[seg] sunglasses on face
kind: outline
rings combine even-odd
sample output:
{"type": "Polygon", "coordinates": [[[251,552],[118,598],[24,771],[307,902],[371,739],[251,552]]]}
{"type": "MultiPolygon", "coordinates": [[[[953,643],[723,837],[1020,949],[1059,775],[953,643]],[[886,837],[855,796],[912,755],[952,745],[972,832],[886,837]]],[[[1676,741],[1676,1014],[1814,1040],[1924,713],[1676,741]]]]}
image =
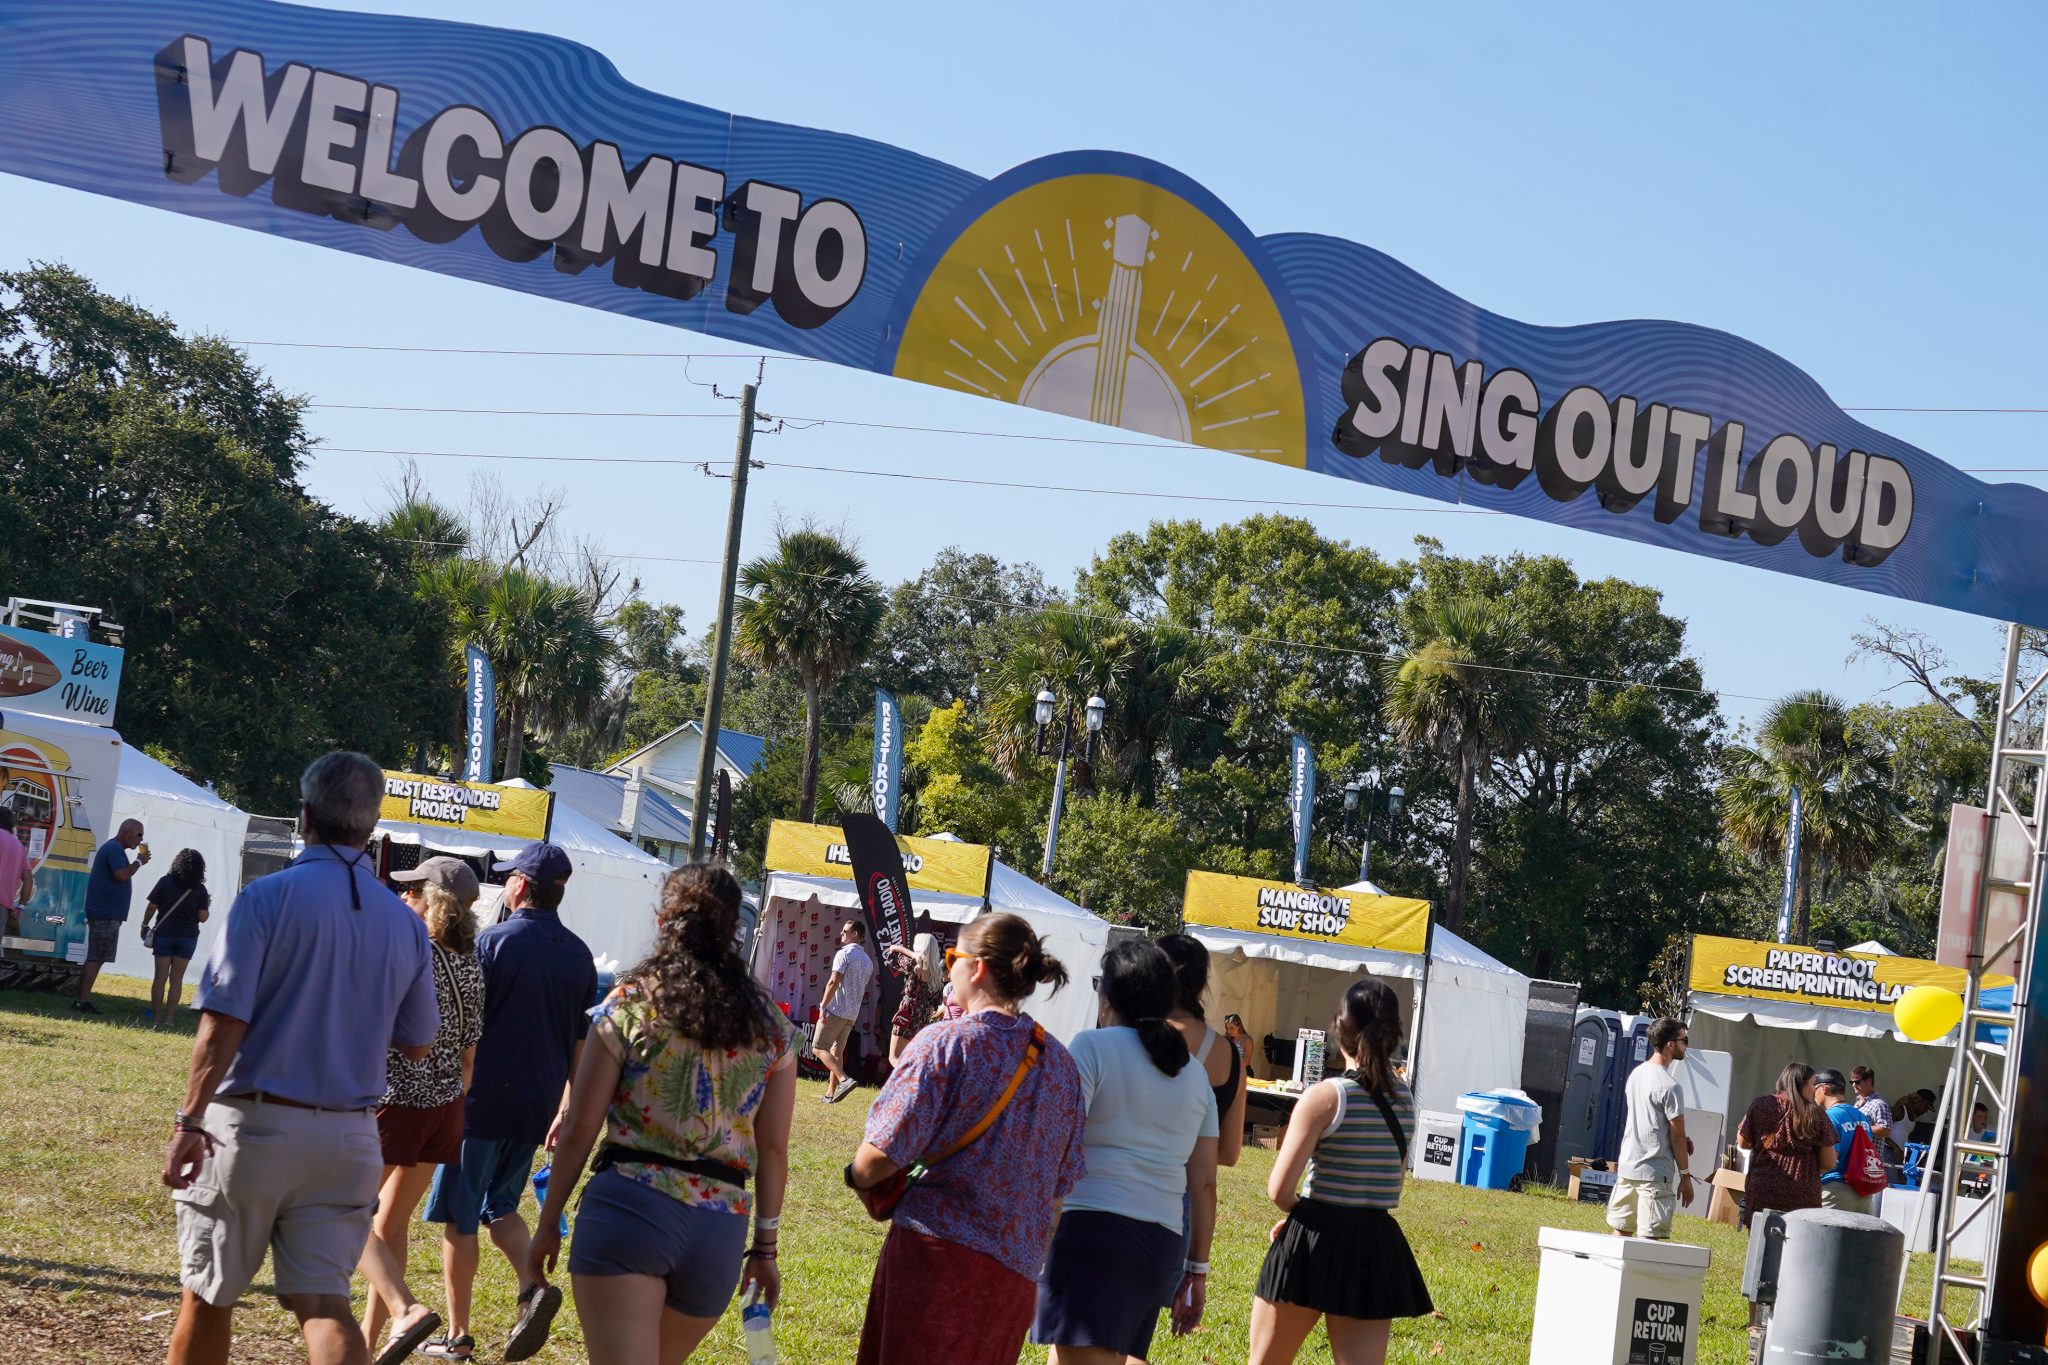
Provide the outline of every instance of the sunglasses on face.
{"type": "Polygon", "coordinates": [[[965,959],[979,959],[980,955],[971,953],[954,947],[947,947],[943,953],[944,969],[949,973],[957,961],[965,959]]]}

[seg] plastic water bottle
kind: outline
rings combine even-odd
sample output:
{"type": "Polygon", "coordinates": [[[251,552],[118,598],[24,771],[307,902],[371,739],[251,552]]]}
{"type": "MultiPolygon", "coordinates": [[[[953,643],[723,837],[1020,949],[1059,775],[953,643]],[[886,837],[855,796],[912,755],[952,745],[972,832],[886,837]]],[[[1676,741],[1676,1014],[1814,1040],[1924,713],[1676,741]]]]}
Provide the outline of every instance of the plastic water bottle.
{"type": "Polygon", "coordinates": [[[741,1318],[749,1365],[775,1365],[776,1355],[772,1334],[771,1310],[760,1290],[756,1287],[751,1289],[743,1302],[741,1318]]]}
{"type": "MultiPolygon", "coordinates": [[[[533,1175],[532,1182],[537,1202],[541,1209],[545,1208],[547,1186],[551,1171],[551,1163],[544,1166],[533,1175]]],[[[569,1229],[569,1223],[565,1212],[560,1218],[560,1235],[567,1236],[569,1229]]]]}

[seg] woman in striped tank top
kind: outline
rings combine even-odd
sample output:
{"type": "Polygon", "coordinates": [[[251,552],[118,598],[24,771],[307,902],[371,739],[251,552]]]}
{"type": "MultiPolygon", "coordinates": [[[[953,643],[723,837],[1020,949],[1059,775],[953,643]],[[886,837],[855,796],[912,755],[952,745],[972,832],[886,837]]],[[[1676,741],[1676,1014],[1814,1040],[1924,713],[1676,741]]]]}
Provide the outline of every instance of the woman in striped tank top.
{"type": "Polygon", "coordinates": [[[1346,1061],[1346,1073],[1312,1087],[1296,1106],[1267,1186],[1270,1197],[1287,1216],[1276,1225],[1258,1284],[1251,1325],[1251,1365],[1285,1365],[1293,1360],[1319,1317],[1325,1318],[1334,1365],[1380,1365],[1386,1358],[1391,1318],[1427,1315],[1434,1309],[1425,1282],[1392,1210],[1397,1207],[1415,1113],[1412,1094],[1394,1071],[1391,1056],[1400,1036],[1398,1001],[1388,986],[1367,978],[1350,986],[1330,1034],[1346,1061]]]}

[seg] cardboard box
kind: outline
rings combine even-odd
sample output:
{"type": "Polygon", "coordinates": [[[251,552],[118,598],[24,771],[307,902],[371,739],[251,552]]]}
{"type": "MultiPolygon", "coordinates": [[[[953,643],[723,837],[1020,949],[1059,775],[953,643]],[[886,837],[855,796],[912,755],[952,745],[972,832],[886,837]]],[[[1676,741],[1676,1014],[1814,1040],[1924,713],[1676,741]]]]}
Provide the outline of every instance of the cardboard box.
{"type": "Polygon", "coordinates": [[[1573,1201],[1606,1204],[1612,1196],[1615,1175],[1605,1162],[1594,1162],[1581,1158],[1572,1158],[1568,1163],[1569,1174],[1568,1195],[1573,1201]]]}
{"type": "Polygon", "coordinates": [[[1259,1124],[1252,1126],[1249,1139],[1250,1145],[1260,1148],[1277,1151],[1285,1130],[1279,1126],[1259,1124]]]}
{"type": "Polygon", "coordinates": [[[1711,1183],[1713,1188],[1707,1216],[1707,1221],[1732,1226],[1740,1224],[1740,1198],[1746,1190],[1746,1173],[1732,1168],[1724,1168],[1715,1172],[1711,1183]]]}

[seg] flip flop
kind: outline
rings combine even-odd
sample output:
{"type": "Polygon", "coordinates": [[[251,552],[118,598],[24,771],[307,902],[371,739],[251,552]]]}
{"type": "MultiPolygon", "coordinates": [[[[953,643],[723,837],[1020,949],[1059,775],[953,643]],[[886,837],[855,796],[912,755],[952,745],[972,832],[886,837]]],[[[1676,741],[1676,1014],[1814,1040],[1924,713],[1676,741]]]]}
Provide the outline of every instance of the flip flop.
{"type": "Polygon", "coordinates": [[[536,1354],[546,1342],[549,1328],[562,1303],[562,1291],[551,1283],[537,1286],[521,1299],[521,1313],[506,1341],[504,1356],[505,1362],[517,1362],[525,1360],[536,1354]]]}
{"type": "Polygon", "coordinates": [[[397,1365],[418,1350],[442,1325],[442,1318],[430,1310],[418,1322],[401,1334],[395,1333],[375,1358],[374,1365],[397,1365]]]}
{"type": "Polygon", "coordinates": [[[475,1344],[472,1336],[465,1334],[454,1338],[438,1337],[431,1338],[419,1348],[419,1353],[430,1358],[462,1362],[471,1360],[475,1344]]]}

